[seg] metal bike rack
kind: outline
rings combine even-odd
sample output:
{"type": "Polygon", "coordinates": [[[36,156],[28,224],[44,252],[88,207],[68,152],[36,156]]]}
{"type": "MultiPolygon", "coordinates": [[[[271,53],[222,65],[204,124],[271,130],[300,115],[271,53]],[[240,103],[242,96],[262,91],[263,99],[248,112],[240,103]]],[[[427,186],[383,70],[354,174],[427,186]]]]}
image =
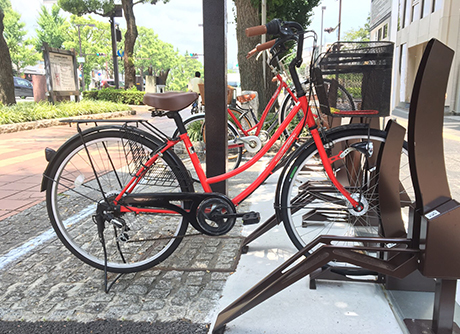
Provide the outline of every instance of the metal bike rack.
{"type": "MultiPolygon", "coordinates": [[[[427,45],[419,67],[412,94],[408,128],[410,169],[416,200],[407,237],[401,224],[401,220],[394,208],[399,202],[399,178],[391,177],[384,180],[389,183],[379,190],[388,197],[390,202],[388,207],[383,206],[383,211],[389,211],[388,220],[382,221],[384,232],[390,234],[390,238],[320,236],[302,249],[220,313],[215,324],[213,333],[222,333],[226,324],[295,282],[334,261],[352,264],[362,268],[398,278],[404,278],[418,269],[424,276],[436,279],[433,316],[431,320],[404,319],[410,333],[431,333],[435,334],[460,333],[458,326],[453,321],[453,316],[455,303],[456,281],[460,276],[460,212],[460,204],[451,198],[444,165],[442,134],[444,101],[448,78],[454,51],[433,38],[427,45]],[[361,244],[357,246],[344,246],[332,244],[339,241],[349,241],[361,244]],[[380,257],[367,256],[366,251],[379,252],[380,257]],[[315,248],[309,256],[304,255],[315,248]]],[[[382,153],[381,160],[400,155],[400,143],[403,133],[399,126],[391,124],[389,130],[396,134],[396,138],[387,145],[390,149],[382,153]]],[[[400,162],[384,161],[398,167],[400,162]]]]}

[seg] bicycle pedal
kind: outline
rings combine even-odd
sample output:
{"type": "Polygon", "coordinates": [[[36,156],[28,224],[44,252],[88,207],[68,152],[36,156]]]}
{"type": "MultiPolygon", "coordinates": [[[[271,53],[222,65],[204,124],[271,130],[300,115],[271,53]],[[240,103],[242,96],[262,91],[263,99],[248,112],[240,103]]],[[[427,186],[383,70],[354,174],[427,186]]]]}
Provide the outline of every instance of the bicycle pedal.
{"type": "Polygon", "coordinates": [[[245,213],[242,218],[243,222],[243,225],[249,225],[256,224],[260,222],[260,213],[251,211],[252,212],[245,213]]]}

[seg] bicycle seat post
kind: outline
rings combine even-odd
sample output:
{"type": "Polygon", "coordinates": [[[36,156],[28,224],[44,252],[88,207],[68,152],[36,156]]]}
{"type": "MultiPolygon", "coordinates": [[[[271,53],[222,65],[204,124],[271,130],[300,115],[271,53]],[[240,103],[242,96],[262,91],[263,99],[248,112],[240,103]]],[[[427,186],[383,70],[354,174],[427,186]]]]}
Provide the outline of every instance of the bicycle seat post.
{"type": "Polygon", "coordinates": [[[188,133],[187,132],[181,116],[178,111],[171,111],[166,114],[168,118],[173,119],[178,129],[180,134],[188,133]]]}

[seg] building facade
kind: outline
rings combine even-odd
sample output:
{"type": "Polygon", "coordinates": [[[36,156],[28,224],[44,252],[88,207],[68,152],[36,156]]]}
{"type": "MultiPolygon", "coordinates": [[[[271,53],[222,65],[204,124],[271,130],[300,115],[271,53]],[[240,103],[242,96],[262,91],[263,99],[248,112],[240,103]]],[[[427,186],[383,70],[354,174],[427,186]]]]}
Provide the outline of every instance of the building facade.
{"type": "Polygon", "coordinates": [[[413,85],[418,67],[427,42],[432,38],[436,38],[454,50],[455,54],[447,89],[445,106],[447,110],[460,115],[460,0],[373,0],[371,7],[371,40],[389,40],[395,42],[395,50],[393,70],[393,83],[392,104],[393,108],[400,105],[406,105],[410,100],[413,85]]]}

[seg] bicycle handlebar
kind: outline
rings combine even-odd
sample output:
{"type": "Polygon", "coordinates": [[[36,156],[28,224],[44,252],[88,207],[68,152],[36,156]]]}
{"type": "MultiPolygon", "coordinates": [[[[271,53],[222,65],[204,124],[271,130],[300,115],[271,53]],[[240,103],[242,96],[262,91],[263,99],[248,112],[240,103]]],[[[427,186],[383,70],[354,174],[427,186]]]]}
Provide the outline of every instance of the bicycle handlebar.
{"type": "Polygon", "coordinates": [[[258,44],[255,48],[248,52],[247,56],[245,57],[248,59],[258,52],[271,48],[276,43],[276,39],[274,39],[262,44],[258,44]]]}
{"type": "Polygon", "coordinates": [[[246,36],[249,37],[257,36],[262,35],[267,33],[267,30],[265,25],[260,25],[258,26],[250,27],[245,30],[246,36]]]}
{"type": "MultiPolygon", "coordinates": [[[[283,48],[285,43],[290,40],[294,40],[297,44],[297,48],[296,57],[291,62],[289,66],[289,70],[299,97],[305,95],[296,71],[295,67],[299,68],[302,62],[303,39],[304,31],[302,26],[298,22],[288,21],[284,22],[278,19],[275,19],[264,25],[252,27],[246,29],[246,35],[249,37],[266,34],[275,35],[279,35],[278,39],[259,45],[259,51],[271,48],[276,48],[277,45],[283,48]]],[[[256,49],[249,52],[246,58],[248,58],[255,54],[258,50],[256,46],[256,49]]],[[[281,52],[279,47],[277,53],[278,54],[281,52]]]]}
{"type": "Polygon", "coordinates": [[[278,19],[274,19],[266,24],[267,25],[261,25],[247,28],[245,31],[247,37],[251,37],[266,34],[272,35],[276,35],[280,33],[282,21],[278,19]]]}

